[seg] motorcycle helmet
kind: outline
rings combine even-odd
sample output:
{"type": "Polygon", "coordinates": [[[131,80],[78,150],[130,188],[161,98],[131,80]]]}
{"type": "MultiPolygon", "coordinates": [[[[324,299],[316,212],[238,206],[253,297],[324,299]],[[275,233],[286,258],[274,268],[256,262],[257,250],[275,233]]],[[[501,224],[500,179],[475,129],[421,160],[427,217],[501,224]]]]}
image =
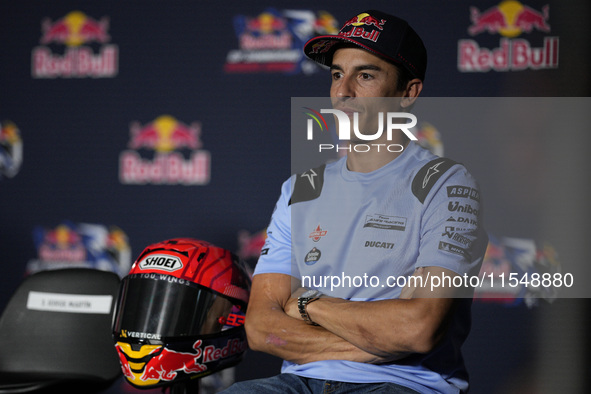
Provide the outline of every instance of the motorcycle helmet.
{"type": "Polygon", "coordinates": [[[116,348],[126,380],[136,388],[150,388],[174,384],[186,380],[200,378],[238,363],[246,350],[247,342],[244,327],[245,315],[250,293],[251,276],[246,266],[228,251],[204,241],[186,238],[178,238],[164,241],[148,246],[139,256],[122,282],[113,322],[113,334],[116,348]]]}

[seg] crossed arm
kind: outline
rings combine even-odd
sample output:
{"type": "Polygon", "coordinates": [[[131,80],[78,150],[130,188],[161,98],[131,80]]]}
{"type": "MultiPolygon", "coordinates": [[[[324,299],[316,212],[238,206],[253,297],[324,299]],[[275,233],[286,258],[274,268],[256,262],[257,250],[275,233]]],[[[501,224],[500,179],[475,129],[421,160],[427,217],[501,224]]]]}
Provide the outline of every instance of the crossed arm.
{"type": "MultiPolygon", "coordinates": [[[[338,359],[369,363],[382,363],[402,358],[411,353],[427,353],[434,347],[445,333],[446,324],[454,303],[449,293],[442,289],[436,296],[424,288],[408,289],[403,290],[404,299],[397,299],[374,301],[349,301],[325,296],[309,304],[307,309],[310,316],[319,326],[309,325],[301,319],[297,306],[297,297],[301,291],[292,276],[281,274],[260,274],[254,276],[246,320],[246,330],[250,347],[254,350],[264,351],[289,361],[300,364],[322,360],[338,359]]],[[[451,271],[436,267],[426,267],[418,270],[415,275],[437,274],[443,272],[451,276],[456,275],[451,271]]]]}

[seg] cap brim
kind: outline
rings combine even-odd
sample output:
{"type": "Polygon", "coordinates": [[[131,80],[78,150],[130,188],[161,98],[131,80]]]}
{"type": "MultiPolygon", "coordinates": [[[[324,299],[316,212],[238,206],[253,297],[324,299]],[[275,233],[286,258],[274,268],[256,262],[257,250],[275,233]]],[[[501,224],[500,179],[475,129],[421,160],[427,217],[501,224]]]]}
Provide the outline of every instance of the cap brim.
{"type": "Polygon", "coordinates": [[[357,46],[369,52],[396,64],[401,64],[401,62],[374,49],[364,45],[361,43],[348,37],[337,35],[325,35],[321,36],[318,36],[311,39],[304,45],[304,54],[312,60],[322,65],[330,67],[332,64],[332,60],[334,53],[339,47],[339,43],[349,43],[357,46]],[[322,50],[322,49],[318,52],[315,51],[315,46],[320,45],[323,41],[327,43],[322,45],[323,46],[330,45],[329,48],[322,50]]]}

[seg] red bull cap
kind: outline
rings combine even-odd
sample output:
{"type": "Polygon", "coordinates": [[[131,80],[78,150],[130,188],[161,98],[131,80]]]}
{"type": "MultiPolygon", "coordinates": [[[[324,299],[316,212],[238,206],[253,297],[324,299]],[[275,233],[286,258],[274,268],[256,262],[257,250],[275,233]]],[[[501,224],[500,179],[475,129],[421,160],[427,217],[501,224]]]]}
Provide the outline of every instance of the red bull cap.
{"type": "Polygon", "coordinates": [[[351,43],[400,66],[407,70],[414,77],[424,81],[427,63],[427,53],[423,41],[411,26],[404,19],[375,10],[370,10],[361,13],[346,21],[337,35],[324,35],[313,38],[304,45],[304,54],[317,63],[327,66],[331,65],[334,52],[340,46],[337,44],[351,43]]]}

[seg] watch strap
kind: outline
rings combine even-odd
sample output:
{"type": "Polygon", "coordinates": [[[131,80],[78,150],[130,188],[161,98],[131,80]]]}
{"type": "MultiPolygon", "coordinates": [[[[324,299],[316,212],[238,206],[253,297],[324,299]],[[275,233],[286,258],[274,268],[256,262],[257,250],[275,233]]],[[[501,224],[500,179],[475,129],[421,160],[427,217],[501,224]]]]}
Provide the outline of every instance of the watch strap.
{"type": "Polygon", "coordinates": [[[308,324],[313,325],[317,325],[317,324],[313,322],[309,315],[307,311],[307,305],[312,302],[319,299],[320,298],[319,296],[320,292],[316,292],[313,296],[309,297],[304,297],[300,296],[298,299],[298,309],[301,316],[304,321],[308,324]]]}

